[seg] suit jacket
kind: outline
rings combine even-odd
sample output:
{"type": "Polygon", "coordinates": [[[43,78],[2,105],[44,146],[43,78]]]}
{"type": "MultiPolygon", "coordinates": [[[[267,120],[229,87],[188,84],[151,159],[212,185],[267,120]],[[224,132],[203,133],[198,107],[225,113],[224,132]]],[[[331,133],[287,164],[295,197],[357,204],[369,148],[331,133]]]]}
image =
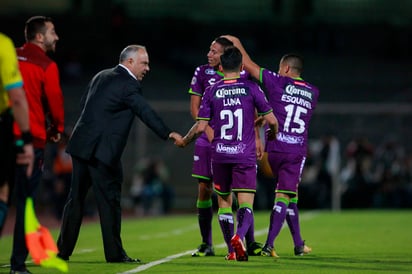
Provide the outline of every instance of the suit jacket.
{"type": "Polygon", "coordinates": [[[87,92],[83,96],[81,102],[82,112],[75,126],[67,148],[67,152],[76,157],[87,160],[94,158],[110,166],[118,166],[127,141],[133,120],[137,116],[162,139],[166,140],[171,131],[143,97],[140,83],[130,75],[126,69],[118,65],[113,68],[104,70],[100,72],[92,79],[87,88],[87,92]]]}

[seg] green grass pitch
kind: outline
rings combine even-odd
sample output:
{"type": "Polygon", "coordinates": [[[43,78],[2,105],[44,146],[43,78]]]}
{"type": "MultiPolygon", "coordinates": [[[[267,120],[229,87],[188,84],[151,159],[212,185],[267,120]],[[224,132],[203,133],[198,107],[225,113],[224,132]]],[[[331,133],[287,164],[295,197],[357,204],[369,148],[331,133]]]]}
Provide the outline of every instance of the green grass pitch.
{"type": "MultiPolygon", "coordinates": [[[[69,263],[69,273],[81,274],[96,273],[102,274],[129,273],[228,273],[303,273],[308,274],[331,273],[335,274],[344,273],[412,273],[412,210],[354,210],[340,212],[318,211],[301,211],[302,236],[313,249],[311,254],[299,257],[293,256],[293,244],[288,228],[284,227],[275,242],[276,251],[281,258],[249,257],[249,262],[224,261],[227,252],[216,216],[213,221],[213,235],[216,257],[191,258],[190,254],[200,243],[196,214],[147,218],[129,218],[123,220],[122,229],[123,244],[129,256],[140,258],[143,264],[111,264],[105,263],[103,252],[100,229],[98,224],[88,224],[82,226],[79,240],[69,263]]],[[[269,217],[269,211],[255,212],[255,221],[256,241],[265,242],[269,217]]],[[[8,267],[11,250],[11,237],[6,235],[0,239],[0,273],[9,273],[8,267]]],[[[37,274],[59,273],[57,270],[38,266],[28,262],[29,270],[37,274]]],[[[58,231],[52,230],[53,235],[56,239],[58,231]]]]}

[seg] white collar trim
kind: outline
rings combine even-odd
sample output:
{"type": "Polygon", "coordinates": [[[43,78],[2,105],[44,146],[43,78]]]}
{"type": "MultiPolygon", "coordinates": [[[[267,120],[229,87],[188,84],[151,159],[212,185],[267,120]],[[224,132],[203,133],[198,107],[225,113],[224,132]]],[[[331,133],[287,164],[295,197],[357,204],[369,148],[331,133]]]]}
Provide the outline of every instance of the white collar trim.
{"type": "Polygon", "coordinates": [[[119,64],[119,66],[120,66],[127,70],[127,71],[133,78],[137,80],[136,76],[125,66],[123,64],[119,64]]]}

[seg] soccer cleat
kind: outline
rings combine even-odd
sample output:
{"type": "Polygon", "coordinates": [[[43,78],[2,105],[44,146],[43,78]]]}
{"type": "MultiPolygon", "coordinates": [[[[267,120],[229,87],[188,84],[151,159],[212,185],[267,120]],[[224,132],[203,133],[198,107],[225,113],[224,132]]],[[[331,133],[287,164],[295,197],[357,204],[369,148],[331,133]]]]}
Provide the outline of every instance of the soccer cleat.
{"type": "Polygon", "coordinates": [[[236,254],[235,252],[231,252],[229,253],[225,256],[225,260],[236,260],[236,254]]]}
{"type": "Polygon", "coordinates": [[[294,254],[297,256],[304,256],[302,255],[307,254],[311,252],[312,250],[312,248],[304,244],[306,243],[304,241],[302,246],[295,246],[294,249],[294,254]]]}
{"type": "Polygon", "coordinates": [[[247,252],[249,256],[260,256],[261,254],[262,248],[262,244],[257,242],[252,242],[252,243],[248,245],[247,252]]]}
{"type": "Polygon", "coordinates": [[[243,243],[239,236],[236,234],[232,237],[231,241],[231,245],[234,249],[236,253],[236,260],[239,261],[248,261],[248,255],[245,248],[243,243]]]}
{"type": "Polygon", "coordinates": [[[194,253],[192,253],[192,257],[198,257],[211,256],[215,256],[214,250],[212,246],[205,243],[202,243],[194,253]]]}
{"type": "Polygon", "coordinates": [[[270,245],[265,244],[261,251],[261,256],[270,257],[272,257],[279,258],[279,257],[276,253],[273,247],[268,246],[270,245]]]}

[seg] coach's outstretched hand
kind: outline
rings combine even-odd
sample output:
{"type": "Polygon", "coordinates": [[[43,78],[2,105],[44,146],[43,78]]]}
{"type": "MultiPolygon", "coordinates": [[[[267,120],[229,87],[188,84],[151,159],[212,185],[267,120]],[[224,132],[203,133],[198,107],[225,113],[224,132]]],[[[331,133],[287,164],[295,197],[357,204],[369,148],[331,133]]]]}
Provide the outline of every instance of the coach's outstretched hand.
{"type": "Polygon", "coordinates": [[[179,133],[175,132],[171,132],[169,135],[169,139],[173,139],[174,140],[174,144],[179,147],[184,147],[185,144],[182,137],[179,133]]]}

